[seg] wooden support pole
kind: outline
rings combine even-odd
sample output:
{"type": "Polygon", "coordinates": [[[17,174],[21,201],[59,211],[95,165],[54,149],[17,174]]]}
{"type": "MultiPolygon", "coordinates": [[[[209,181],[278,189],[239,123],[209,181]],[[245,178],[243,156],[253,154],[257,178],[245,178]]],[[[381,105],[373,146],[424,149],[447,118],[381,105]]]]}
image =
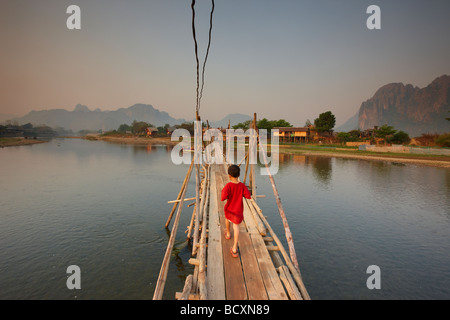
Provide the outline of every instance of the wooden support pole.
{"type": "Polygon", "coordinates": [[[261,149],[262,147],[262,152],[264,164],[267,170],[267,173],[272,186],[277,205],[283,224],[287,241],[292,262],[297,269],[299,269],[299,265],[297,259],[293,240],[292,236],[283,207],[281,201],[274,179],[269,169],[265,153],[266,153],[262,144],[260,144],[261,149]]]}
{"type": "Polygon", "coordinates": [[[193,212],[191,219],[190,224],[188,227],[187,234],[187,239],[190,239],[191,237],[191,235],[193,227],[196,214],[197,206],[195,206],[193,212]]]}
{"type": "Polygon", "coordinates": [[[206,188],[207,177],[205,176],[202,193],[201,196],[201,200],[197,210],[196,211],[196,217],[194,230],[193,239],[193,246],[192,255],[196,255],[198,249],[197,245],[199,240],[199,234],[198,236],[200,225],[200,219],[202,218],[204,209],[204,205],[206,198],[206,194],[207,186],[206,188]]]}
{"type": "MultiPolygon", "coordinates": [[[[180,217],[182,211],[184,199],[186,194],[187,188],[187,183],[182,192],[180,205],[178,207],[176,215],[173,226],[171,232],[167,248],[165,254],[156,285],[155,291],[154,293],[153,300],[161,300],[163,293],[168,272],[170,258],[175,240],[180,217]]],[[[190,174],[187,179],[189,182],[190,174]]]]}
{"type": "Polygon", "coordinates": [[[247,177],[247,175],[249,166],[249,162],[250,156],[249,158],[250,147],[247,152],[246,161],[245,173],[243,182],[245,185],[247,177]]]}
{"type": "MultiPolygon", "coordinates": [[[[187,185],[187,181],[189,178],[191,174],[194,162],[193,159],[189,168],[183,183],[178,195],[177,200],[180,200],[182,194],[187,185]]],[[[167,221],[165,225],[165,226],[167,229],[171,221],[173,215],[177,206],[180,201],[179,201],[174,204],[170,213],[167,221]]]]}
{"type": "MultiPolygon", "coordinates": [[[[256,184],[255,173],[256,167],[255,169],[255,164],[251,164],[250,176],[251,182],[252,196],[255,200],[256,198],[256,184]]],[[[254,112],[253,124],[253,128],[255,131],[255,133],[256,137],[257,137],[257,114],[255,113],[254,112]]],[[[256,138],[255,144],[256,142],[256,149],[257,149],[257,144],[258,144],[257,138],[256,138]]],[[[255,161],[257,158],[257,156],[255,156],[255,161]]],[[[251,147],[250,144],[249,142],[249,147],[251,147]]],[[[256,151],[255,149],[256,153],[257,155],[257,150],[256,151]]]]}
{"type": "Polygon", "coordinates": [[[190,293],[192,288],[193,278],[192,280],[193,276],[191,275],[190,275],[186,278],[185,285],[183,291],[178,299],[179,300],[188,300],[189,298],[190,293]]]}

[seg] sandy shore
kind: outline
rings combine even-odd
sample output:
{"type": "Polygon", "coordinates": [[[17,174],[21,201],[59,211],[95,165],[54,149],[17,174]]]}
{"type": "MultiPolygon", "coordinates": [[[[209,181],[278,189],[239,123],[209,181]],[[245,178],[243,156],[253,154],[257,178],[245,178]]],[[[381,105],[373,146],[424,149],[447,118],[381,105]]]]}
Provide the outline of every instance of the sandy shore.
{"type": "Polygon", "coordinates": [[[153,137],[155,138],[149,137],[151,138],[145,137],[131,137],[133,136],[128,137],[106,136],[88,136],[88,138],[86,139],[93,140],[98,140],[117,143],[130,144],[162,144],[175,146],[179,143],[175,141],[171,141],[170,137],[153,137]]]}
{"type": "Polygon", "coordinates": [[[27,139],[20,137],[16,138],[0,138],[0,148],[7,147],[16,146],[29,145],[43,143],[48,142],[46,141],[39,140],[33,139],[27,139]]]}

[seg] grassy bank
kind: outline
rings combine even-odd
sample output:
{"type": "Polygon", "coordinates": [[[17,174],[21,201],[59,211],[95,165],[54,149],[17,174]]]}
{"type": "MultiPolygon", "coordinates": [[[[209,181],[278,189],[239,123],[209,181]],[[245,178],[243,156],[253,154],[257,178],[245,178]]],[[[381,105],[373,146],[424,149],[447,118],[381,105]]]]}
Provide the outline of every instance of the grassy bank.
{"type": "Polygon", "coordinates": [[[446,156],[438,155],[410,154],[411,153],[394,153],[386,152],[386,153],[366,151],[361,151],[354,147],[346,147],[330,145],[322,145],[324,146],[315,145],[281,144],[279,148],[281,153],[289,154],[310,155],[316,155],[333,157],[350,158],[372,160],[378,160],[398,162],[403,162],[446,167],[450,168],[450,157],[446,156]]]}

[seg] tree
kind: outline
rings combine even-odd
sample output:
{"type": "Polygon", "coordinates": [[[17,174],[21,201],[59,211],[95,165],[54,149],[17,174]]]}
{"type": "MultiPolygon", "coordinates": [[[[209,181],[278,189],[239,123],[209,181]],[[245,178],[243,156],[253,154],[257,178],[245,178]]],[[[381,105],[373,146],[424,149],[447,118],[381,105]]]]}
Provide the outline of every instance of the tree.
{"type": "Polygon", "coordinates": [[[446,133],[441,135],[436,138],[435,139],[435,143],[441,147],[450,147],[450,133],[446,133]]]}
{"type": "Polygon", "coordinates": [[[351,138],[351,141],[356,141],[360,139],[361,135],[361,130],[359,129],[354,129],[356,130],[352,130],[348,132],[351,138]]]}
{"type": "Polygon", "coordinates": [[[132,129],[130,125],[125,124],[121,124],[118,129],[117,131],[121,133],[126,133],[127,131],[131,131],[132,129]]]}
{"type": "Polygon", "coordinates": [[[242,123],[238,123],[237,125],[232,126],[232,128],[236,130],[237,129],[241,129],[245,130],[249,129],[250,124],[251,120],[248,120],[242,123]]]}
{"type": "Polygon", "coordinates": [[[184,129],[188,131],[192,135],[194,135],[194,122],[185,122],[180,125],[176,125],[176,128],[179,129],[184,129]]]}
{"type": "Polygon", "coordinates": [[[281,120],[271,121],[273,123],[273,127],[292,127],[292,125],[290,123],[283,119],[279,119],[281,120]]]}
{"type": "Polygon", "coordinates": [[[135,120],[134,120],[131,127],[133,133],[136,134],[145,134],[145,130],[149,127],[152,127],[152,125],[148,123],[144,122],[139,122],[135,120]]]}
{"type": "Polygon", "coordinates": [[[349,133],[345,132],[339,132],[337,135],[337,139],[341,142],[343,143],[351,140],[351,135],[349,133]]]}
{"type": "Polygon", "coordinates": [[[158,134],[161,135],[165,135],[167,132],[165,127],[159,126],[158,128],[157,126],[158,134]]]}
{"type": "Polygon", "coordinates": [[[267,119],[266,118],[260,119],[262,120],[257,121],[257,128],[260,129],[265,129],[269,131],[273,128],[273,123],[267,119]]]}
{"type": "Polygon", "coordinates": [[[384,139],[385,144],[386,143],[388,138],[390,138],[395,134],[397,130],[393,129],[395,128],[386,124],[382,126],[375,131],[375,137],[384,139]]]}
{"type": "Polygon", "coordinates": [[[327,111],[327,112],[320,114],[318,118],[314,120],[315,127],[318,132],[327,132],[331,134],[336,123],[336,119],[334,115],[333,115],[331,111],[327,111]]]}
{"type": "Polygon", "coordinates": [[[399,132],[394,133],[392,138],[390,139],[389,140],[390,143],[401,144],[408,144],[410,141],[411,140],[409,136],[406,132],[402,131],[397,131],[399,132]]]}

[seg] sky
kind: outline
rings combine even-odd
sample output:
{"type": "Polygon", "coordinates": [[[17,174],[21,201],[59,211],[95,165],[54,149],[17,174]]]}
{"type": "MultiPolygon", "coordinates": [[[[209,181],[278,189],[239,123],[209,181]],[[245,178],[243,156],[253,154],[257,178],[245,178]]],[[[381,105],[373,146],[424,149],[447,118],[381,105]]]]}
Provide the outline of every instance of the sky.
{"type": "MultiPolygon", "coordinates": [[[[215,0],[211,48],[205,70],[205,85],[200,108],[201,119],[218,120],[231,113],[257,114],[259,118],[284,119],[297,126],[303,126],[307,119],[313,121],[321,112],[332,111],[339,125],[357,113],[362,102],[369,100],[382,85],[395,82],[424,87],[443,74],[450,74],[450,0],[277,0],[215,0]],[[381,11],[381,30],[368,30],[366,22],[371,15],[366,12],[369,5],[378,5],[381,11]]],[[[195,115],[196,95],[196,65],[191,25],[192,21],[191,0],[0,0],[0,114],[24,115],[32,110],[59,109],[73,110],[78,103],[91,109],[114,110],[131,106],[137,103],[150,104],[176,118],[192,119],[195,115]],[[70,4],[81,8],[81,30],[69,30],[65,24],[70,15],[65,12],[70,4]]],[[[196,0],[196,26],[200,64],[206,55],[211,0],[196,0]]]]}

